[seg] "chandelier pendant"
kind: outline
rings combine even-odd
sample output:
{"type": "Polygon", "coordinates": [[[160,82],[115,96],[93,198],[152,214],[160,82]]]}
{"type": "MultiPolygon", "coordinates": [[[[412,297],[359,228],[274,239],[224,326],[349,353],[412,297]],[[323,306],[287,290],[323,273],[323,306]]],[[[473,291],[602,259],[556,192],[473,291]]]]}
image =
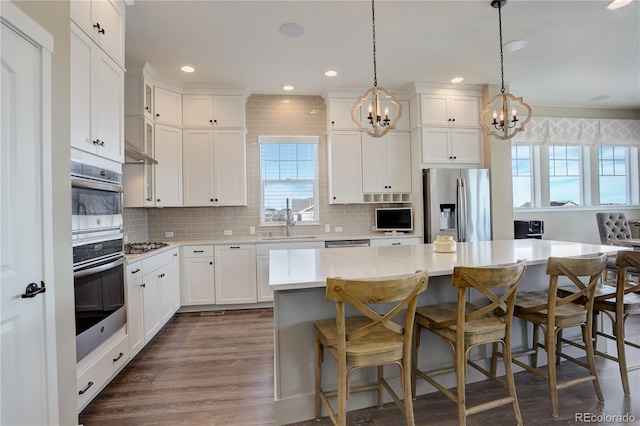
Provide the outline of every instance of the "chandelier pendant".
{"type": "Polygon", "coordinates": [[[501,140],[511,139],[517,133],[524,130],[524,125],[531,119],[532,113],[530,106],[523,101],[522,97],[517,97],[505,91],[504,80],[503,48],[502,31],[501,8],[506,4],[507,0],[491,0],[491,6],[498,9],[499,21],[500,49],[501,81],[501,92],[490,100],[486,105],[479,118],[479,123],[487,135],[491,135],[501,140]],[[492,114],[490,122],[488,115],[492,114]],[[522,119],[524,113],[525,118],[522,119]]]}
{"type": "Polygon", "coordinates": [[[359,97],[357,102],[352,109],[352,120],[357,124],[359,129],[364,132],[373,137],[383,137],[389,130],[394,129],[397,122],[402,114],[402,106],[392,93],[377,85],[376,53],[375,24],[375,13],[374,0],[372,0],[372,19],[373,41],[373,57],[374,79],[374,86],[365,92],[363,96],[359,97]],[[389,104],[395,105],[397,109],[397,114],[393,119],[389,118],[389,104]],[[367,105],[368,113],[365,119],[363,119],[362,109],[363,105],[367,105]]]}

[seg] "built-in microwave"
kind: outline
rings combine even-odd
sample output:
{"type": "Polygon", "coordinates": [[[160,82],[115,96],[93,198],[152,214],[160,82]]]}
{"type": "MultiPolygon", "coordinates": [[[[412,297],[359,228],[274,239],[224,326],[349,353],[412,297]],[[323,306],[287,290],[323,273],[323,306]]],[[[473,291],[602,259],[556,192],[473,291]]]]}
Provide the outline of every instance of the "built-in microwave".
{"type": "Polygon", "coordinates": [[[107,238],[116,234],[122,233],[123,222],[122,181],[122,173],[105,169],[82,163],[71,161],[72,204],[72,235],[74,240],[89,238],[93,239],[103,237],[107,238]]]}

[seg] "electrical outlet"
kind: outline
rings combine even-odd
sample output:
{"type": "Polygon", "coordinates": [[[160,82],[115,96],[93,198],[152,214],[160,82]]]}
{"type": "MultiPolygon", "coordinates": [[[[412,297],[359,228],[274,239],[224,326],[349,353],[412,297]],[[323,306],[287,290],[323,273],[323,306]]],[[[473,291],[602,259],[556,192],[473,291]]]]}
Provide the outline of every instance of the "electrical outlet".
{"type": "Polygon", "coordinates": [[[166,232],[165,233],[165,237],[168,238],[173,238],[174,236],[174,232],[170,231],[166,232]]]}
{"type": "Polygon", "coordinates": [[[343,228],[341,227],[337,227],[337,225],[334,229],[336,233],[339,233],[343,231],[343,228]]]}
{"type": "Polygon", "coordinates": [[[330,225],[329,224],[325,224],[325,231],[326,233],[330,233],[331,231],[330,225]]]}
{"type": "Polygon", "coordinates": [[[224,230],[224,236],[232,236],[232,230],[224,230]]]}
{"type": "Polygon", "coordinates": [[[255,226],[250,226],[250,235],[255,235],[255,226]]]}

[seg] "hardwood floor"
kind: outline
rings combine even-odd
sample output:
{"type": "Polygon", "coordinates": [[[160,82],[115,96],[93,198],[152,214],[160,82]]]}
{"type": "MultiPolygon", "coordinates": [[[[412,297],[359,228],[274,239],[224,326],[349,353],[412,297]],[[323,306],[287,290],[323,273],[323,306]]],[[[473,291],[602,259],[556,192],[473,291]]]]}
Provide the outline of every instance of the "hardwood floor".
{"type": "MultiPolygon", "coordinates": [[[[177,314],[156,337],[100,394],[79,416],[80,423],[86,425],[212,425],[221,426],[274,425],[273,388],[273,315],[270,309],[240,311],[227,311],[222,315],[191,313],[177,314]]],[[[520,406],[525,425],[562,425],[580,423],[575,417],[576,413],[635,416],[635,423],[640,425],[640,369],[630,372],[631,397],[624,396],[616,363],[597,357],[600,381],[606,402],[598,403],[591,382],[559,391],[560,413],[559,418],[552,418],[546,381],[528,372],[516,373],[516,382],[520,406]]],[[[455,404],[437,392],[419,397],[413,402],[417,425],[457,425],[455,404]]],[[[348,425],[403,425],[404,417],[394,403],[388,403],[383,409],[371,408],[348,413],[348,425]]],[[[510,405],[468,417],[467,424],[472,425],[511,425],[515,423],[510,405]]],[[[472,404],[504,394],[505,389],[491,382],[486,381],[467,385],[467,398],[472,404]]],[[[627,320],[627,335],[635,341],[640,341],[640,314],[627,320]]],[[[583,369],[564,361],[559,369],[560,378],[581,374],[583,369]]],[[[327,417],[318,422],[314,420],[296,423],[300,426],[316,426],[331,425],[327,417]]],[[[628,349],[628,357],[635,363],[640,362],[640,351],[628,349]]],[[[598,424],[625,424],[612,419],[598,424]]],[[[609,344],[610,351],[616,348],[609,344]]]]}

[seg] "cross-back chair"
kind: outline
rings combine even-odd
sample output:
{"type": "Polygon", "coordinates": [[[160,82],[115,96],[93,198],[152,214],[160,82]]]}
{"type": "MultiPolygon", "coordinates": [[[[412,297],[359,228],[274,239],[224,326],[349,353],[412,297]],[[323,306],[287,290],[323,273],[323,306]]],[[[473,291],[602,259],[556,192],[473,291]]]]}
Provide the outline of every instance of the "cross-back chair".
{"type": "MultiPolygon", "coordinates": [[[[604,401],[597,374],[592,342],[593,306],[596,286],[606,266],[607,258],[605,254],[600,253],[587,257],[549,257],[546,272],[549,277],[548,291],[537,291],[521,293],[516,297],[514,316],[533,324],[533,338],[532,349],[518,354],[514,354],[513,363],[538,375],[548,381],[553,417],[558,417],[558,390],[563,389],[592,380],[599,401],[604,401]],[[562,329],[581,326],[583,344],[588,360],[587,364],[579,363],[589,369],[589,375],[557,383],[555,358],[556,350],[560,343],[562,329]],[[557,295],[559,277],[564,277],[575,288],[575,292],[564,297],[557,295]],[[537,367],[537,354],[540,347],[547,352],[547,372],[537,367]],[[522,362],[514,357],[528,354],[533,354],[531,365],[522,362]],[[539,329],[543,331],[544,343],[539,342],[539,329]]],[[[575,362],[575,358],[562,356],[575,362]]],[[[498,354],[494,352],[494,359],[498,354]]]]}
{"type": "MultiPolygon", "coordinates": [[[[636,294],[640,289],[640,282],[637,277],[631,279],[627,271],[633,267],[636,271],[640,270],[640,251],[619,251],[616,256],[617,276],[615,282],[603,282],[596,287],[594,302],[594,311],[603,313],[610,319],[612,327],[612,334],[596,329],[594,324],[593,337],[601,336],[616,342],[617,356],[598,350],[596,342],[594,340],[594,351],[596,355],[618,362],[623,388],[625,395],[630,395],[628,372],[640,368],[640,364],[628,366],[625,348],[626,345],[640,350],[640,343],[626,340],[625,335],[625,322],[629,316],[640,314],[640,294],[636,294]]],[[[574,288],[561,287],[558,293],[563,296],[576,292],[574,288]]],[[[563,343],[579,347],[583,346],[570,340],[562,339],[563,343]]],[[[560,349],[558,357],[563,356],[560,349]]],[[[584,303],[583,299],[579,300],[584,303]]]]}
{"type": "Polygon", "coordinates": [[[460,425],[466,425],[466,416],[508,404],[512,405],[517,424],[523,424],[517,398],[510,356],[512,319],[517,289],[526,269],[526,261],[522,260],[514,264],[491,267],[455,267],[453,273],[452,286],[457,287],[457,303],[423,307],[417,309],[415,323],[414,352],[412,358],[412,390],[415,394],[417,377],[425,380],[457,404],[457,412],[460,425]],[[448,343],[454,355],[454,365],[457,382],[456,393],[452,392],[435,380],[434,376],[451,371],[451,368],[428,371],[418,370],[418,351],[421,343],[420,334],[423,329],[438,335],[448,343]],[[493,379],[508,389],[508,396],[467,408],[465,388],[467,365],[471,366],[488,377],[493,379]],[[503,345],[506,382],[468,358],[472,348],[490,343],[503,345]],[[476,290],[483,303],[479,304],[466,302],[470,290],[476,290]]]}
{"type": "Polygon", "coordinates": [[[414,419],[411,392],[411,344],[413,325],[418,295],[427,289],[428,276],[426,271],[418,271],[413,274],[395,278],[379,280],[352,280],[337,278],[326,278],[326,299],[335,302],[336,318],[315,322],[315,370],[316,392],[316,417],[320,418],[323,404],[335,425],[346,425],[346,414],[347,400],[351,393],[373,390],[378,392],[378,407],[383,408],[383,388],[387,391],[405,414],[407,425],[414,425],[414,419]],[[338,367],[338,381],[336,390],[324,390],[322,383],[322,365],[326,347],[326,353],[336,360],[338,367]],[[375,383],[367,383],[352,387],[349,383],[352,374],[356,369],[377,366],[377,379],[375,383]],[[383,366],[392,364],[399,367],[403,393],[402,400],[393,390],[383,375],[383,366]],[[346,304],[354,307],[361,316],[350,317],[346,316],[346,304]],[[336,413],[328,398],[337,396],[338,409],[336,413]],[[403,323],[394,322],[393,318],[404,313],[403,323]]]}

